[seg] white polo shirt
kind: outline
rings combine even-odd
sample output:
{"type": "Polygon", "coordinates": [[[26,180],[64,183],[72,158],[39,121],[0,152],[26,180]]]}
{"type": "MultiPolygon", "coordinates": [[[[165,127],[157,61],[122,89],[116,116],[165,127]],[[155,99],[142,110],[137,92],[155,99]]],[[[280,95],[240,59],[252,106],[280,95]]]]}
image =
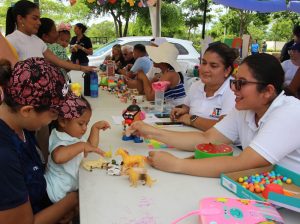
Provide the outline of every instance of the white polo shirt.
{"type": "Polygon", "coordinates": [[[283,91],[272,103],[264,115],[259,121],[257,127],[255,123],[255,115],[253,111],[245,110],[239,110],[235,109],[232,111],[223,119],[214,126],[215,128],[232,141],[240,140],[243,148],[249,146],[272,164],[277,164],[293,171],[299,174],[300,172],[300,139],[299,135],[300,117],[300,102],[297,98],[286,96],[283,91]]]}
{"type": "Polygon", "coordinates": [[[294,65],[291,60],[290,58],[289,60],[287,60],[281,63],[283,69],[285,73],[285,79],[284,84],[285,86],[289,85],[294,77],[297,70],[298,70],[299,66],[294,65]]]}
{"type": "Polygon", "coordinates": [[[23,33],[18,30],[15,30],[14,32],[6,36],[7,40],[13,45],[17,52],[19,57],[19,60],[25,60],[32,57],[44,57],[43,54],[47,49],[47,47],[45,43],[38,37],[36,35],[32,35],[30,36],[23,33]]]}
{"type": "Polygon", "coordinates": [[[204,83],[200,80],[193,83],[188,94],[185,99],[184,104],[190,107],[189,114],[199,116],[204,118],[217,120],[221,115],[225,115],[234,108],[235,102],[235,96],[232,90],[230,89],[229,78],[228,78],[219,89],[215,92],[213,96],[209,97],[206,96],[206,92],[204,90],[204,83]]]}

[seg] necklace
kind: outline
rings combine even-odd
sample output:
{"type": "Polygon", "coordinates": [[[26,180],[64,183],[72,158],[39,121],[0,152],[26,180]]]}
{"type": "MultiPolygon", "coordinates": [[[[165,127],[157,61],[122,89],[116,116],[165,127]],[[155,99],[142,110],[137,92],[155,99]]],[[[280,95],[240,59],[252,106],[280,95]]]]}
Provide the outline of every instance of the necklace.
{"type": "Polygon", "coordinates": [[[25,143],[26,143],[26,137],[24,132],[22,129],[22,133],[18,134],[19,138],[25,143]]]}

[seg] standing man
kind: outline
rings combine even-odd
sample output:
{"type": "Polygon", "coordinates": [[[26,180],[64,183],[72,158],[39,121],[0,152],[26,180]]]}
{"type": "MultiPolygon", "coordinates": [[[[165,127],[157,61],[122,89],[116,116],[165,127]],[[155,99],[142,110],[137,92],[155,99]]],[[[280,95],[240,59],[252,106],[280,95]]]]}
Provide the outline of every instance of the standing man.
{"type": "Polygon", "coordinates": [[[290,56],[288,52],[290,48],[295,44],[293,43],[300,43],[300,27],[299,25],[295,25],[293,29],[293,39],[285,44],[282,49],[281,51],[280,60],[282,62],[286,60],[290,59],[290,56]]]}
{"type": "Polygon", "coordinates": [[[259,52],[259,44],[257,42],[257,38],[254,42],[254,43],[251,44],[251,53],[252,55],[260,53],[259,52]]]}

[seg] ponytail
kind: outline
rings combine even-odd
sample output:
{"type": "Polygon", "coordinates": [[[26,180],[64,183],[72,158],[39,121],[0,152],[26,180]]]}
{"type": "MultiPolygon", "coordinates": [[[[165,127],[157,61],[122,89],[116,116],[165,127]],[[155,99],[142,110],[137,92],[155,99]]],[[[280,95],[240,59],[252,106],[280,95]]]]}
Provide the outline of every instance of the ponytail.
{"type": "Polygon", "coordinates": [[[13,14],[13,7],[9,7],[7,11],[6,20],[6,36],[14,32],[14,31],[16,27],[16,20],[13,14]]]}

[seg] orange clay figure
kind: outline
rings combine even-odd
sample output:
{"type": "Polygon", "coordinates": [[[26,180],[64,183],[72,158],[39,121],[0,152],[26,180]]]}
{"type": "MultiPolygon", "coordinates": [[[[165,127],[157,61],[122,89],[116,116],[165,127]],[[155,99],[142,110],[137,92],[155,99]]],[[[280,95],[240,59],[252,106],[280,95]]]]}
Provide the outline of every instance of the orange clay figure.
{"type": "Polygon", "coordinates": [[[136,166],[137,167],[144,167],[144,162],[145,164],[146,157],[141,155],[130,155],[124,150],[120,148],[121,149],[118,149],[115,155],[119,155],[122,156],[123,161],[123,165],[125,169],[136,166]]]}
{"type": "Polygon", "coordinates": [[[131,184],[131,186],[136,187],[137,187],[138,182],[139,180],[142,181],[142,184],[151,187],[154,181],[155,180],[152,180],[150,176],[147,174],[147,170],[143,168],[132,168],[132,167],[128,169],[127,173],[129,177],[129,180],[131,184]]]}
{"type": "Polygon", "coordinates": [[[145,114],[140,108],[138,105],[134,104],[135,105],[130,105],[125,111],[124,110],[122,115],[124,119],[123,124],[124,129],[122,140],[125,141],[133,140],[135,143],[139,143],[143,142],[143,139],[141,137],[134,135],[133,135],[126,130],[134,121],[144,120],[145,118],[145,114]]]}

